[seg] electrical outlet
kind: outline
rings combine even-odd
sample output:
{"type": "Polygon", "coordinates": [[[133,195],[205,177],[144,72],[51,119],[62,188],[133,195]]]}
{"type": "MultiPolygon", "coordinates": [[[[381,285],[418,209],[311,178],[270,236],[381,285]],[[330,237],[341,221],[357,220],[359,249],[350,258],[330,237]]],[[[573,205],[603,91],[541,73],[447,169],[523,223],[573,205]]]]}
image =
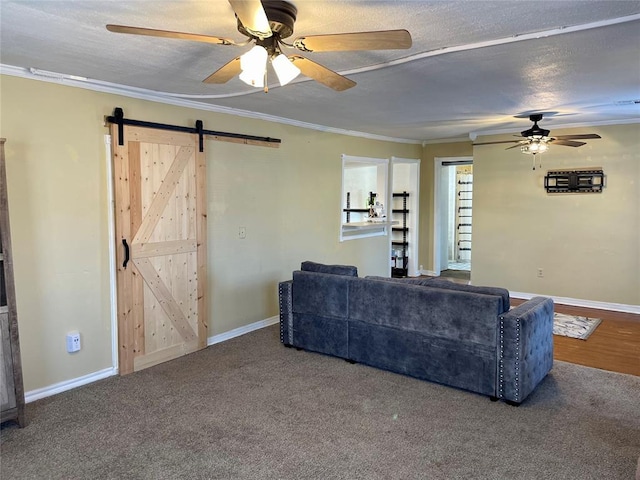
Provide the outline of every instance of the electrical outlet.
{"type": "Polygon", "coordinates": [[[244,227],[239,227],[238,234],[238,238],[241,239],[245,239],[246,237],[246,228],[244,227]]]}
{"type": "Polygon", "coordinates": [[[537,277],[542,278],[544,277],[543,270],[542,268],[538,268],[537,271],[537,277]]]}
{"type": "Polygon", "coordinates": [[[70,353],[76,352],[81,349],[81,345],[80,336],[79,332],[69,332],[66,337],[66,342],[67,352],[70,353]]]}

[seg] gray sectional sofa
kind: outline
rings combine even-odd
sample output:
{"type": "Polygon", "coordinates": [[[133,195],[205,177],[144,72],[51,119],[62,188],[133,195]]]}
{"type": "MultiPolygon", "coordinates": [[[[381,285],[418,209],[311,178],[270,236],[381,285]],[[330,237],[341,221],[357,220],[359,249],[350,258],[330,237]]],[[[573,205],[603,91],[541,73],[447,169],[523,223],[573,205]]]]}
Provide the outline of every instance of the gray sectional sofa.
{"type": "Polygon", "coordinates": [[[281,341],[284,345],[335,356],[352,361],[475,392],[513,404],[520,404],[547,375],[553,365],[553,302],[550,298],[536,297],[510,310],[509,292],[503,288],[467,286],[440,279],[393,279],[378,277],[359,278],[355,267],[304,262],[300,271],[293,272],[293,280],[279,283],[281,341]]]}

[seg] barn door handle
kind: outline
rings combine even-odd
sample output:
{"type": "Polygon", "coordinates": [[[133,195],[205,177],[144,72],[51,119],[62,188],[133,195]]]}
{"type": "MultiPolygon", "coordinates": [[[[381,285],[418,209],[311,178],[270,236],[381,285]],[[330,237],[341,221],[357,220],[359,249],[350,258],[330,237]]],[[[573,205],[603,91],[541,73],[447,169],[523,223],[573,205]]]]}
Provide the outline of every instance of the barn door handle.
{"type": "Polygon", "coordinates": [[[128,263],[130,258],[130,253],[129,246],[127,243],[126,239],[122,239],[122,243],[124,247],[125,257],[123,263],[123,268],[126,269],[128,263]]]}

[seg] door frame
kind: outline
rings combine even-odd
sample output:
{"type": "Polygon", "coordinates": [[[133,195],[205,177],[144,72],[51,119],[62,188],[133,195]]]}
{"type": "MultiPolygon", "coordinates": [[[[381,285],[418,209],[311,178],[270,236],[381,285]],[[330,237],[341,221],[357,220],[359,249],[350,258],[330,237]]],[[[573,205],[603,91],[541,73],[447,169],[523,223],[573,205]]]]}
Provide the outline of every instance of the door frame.
{"type": "MultiPolygon", "coordinates": [[[[407,276],[412,277],[422,275],[419,266],[419,226],[420,220],[419,209],[420,203],[419,199],[420,187],[420,169],[421,159],[404,158],[392,156],[390,159],[389,172],[389,181],[387,205],[388,216],[391,218],[391,211],[393,207],[393,175],[394,165],[402,164],[409,165],[414,181],[412,187],[416,193],[410,195],[408,203],[413,220],[413,227],[410,229],[407,237],[411,254],[407,266],[407,276]]],[[[389,230],[389,251],[387,257],[390,261],[392,257],[393,251],[391,229],[389,230]]]]}
{"type": "Polygon", "coordinates": [[[466,156],[462,157],[434,157],[434,181],[433,198],[434,212],[432,230],[433,228],[433,248],[432,252],[433,256],[433,273],[436,277],[440,275],[442,266],[440,260],[441,239],[440,238],[442,234],[441,227],[443,205],[441,201],[441,192],[443,188],[441,181],[442,171],[444,167],[457,164],[462,165],[473,164],[473,156],[466,156]]]}
{"type": "Polygon", "coordinates": [[[104,135],[106,160],[107,184],[107,204],[109,247],[109,270],[110,302],[111,350],[113,375],[117,375],[119,371],[118,344],[118,310],[117,291],[116,244],[115,207],[115,195],[113,173],[112,146],[112,137],[109,133],[104,135]]]}

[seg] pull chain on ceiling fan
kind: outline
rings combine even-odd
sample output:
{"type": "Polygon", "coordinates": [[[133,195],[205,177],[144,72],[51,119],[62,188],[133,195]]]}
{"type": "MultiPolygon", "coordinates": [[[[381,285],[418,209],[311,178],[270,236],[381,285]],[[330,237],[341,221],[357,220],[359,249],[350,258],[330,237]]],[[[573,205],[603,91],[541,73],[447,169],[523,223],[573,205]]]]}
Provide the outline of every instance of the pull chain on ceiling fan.
{"type": "Polygon", "coordinates": [[[237,30],[249,39],[239,43],[223,37],[109,24],[105,27],[112,32],[188,40],[227,46],[244,46],[254,43],[254,47],[244,54],[233,59],[204,79],[204,83],[215,84],[223,84],[237,76],[244,82],[253,86],[266,89],[267,64],[269,59],[281,85],[287,84],[300,73],[336,91],[342,91],[355,86],[355,82],[335,72],[324,66],[298,54],[284,55],[283,48],[296,49],[303,52],[324,52],[395,49],[409,49],[412,44],[411,34],[406,30],[391,30],[320,35],[298,37],[290,44],[282,40],[292,36],[298,9],[292,4],[283,0],[229,0],[237,20],[237,30]]]}

